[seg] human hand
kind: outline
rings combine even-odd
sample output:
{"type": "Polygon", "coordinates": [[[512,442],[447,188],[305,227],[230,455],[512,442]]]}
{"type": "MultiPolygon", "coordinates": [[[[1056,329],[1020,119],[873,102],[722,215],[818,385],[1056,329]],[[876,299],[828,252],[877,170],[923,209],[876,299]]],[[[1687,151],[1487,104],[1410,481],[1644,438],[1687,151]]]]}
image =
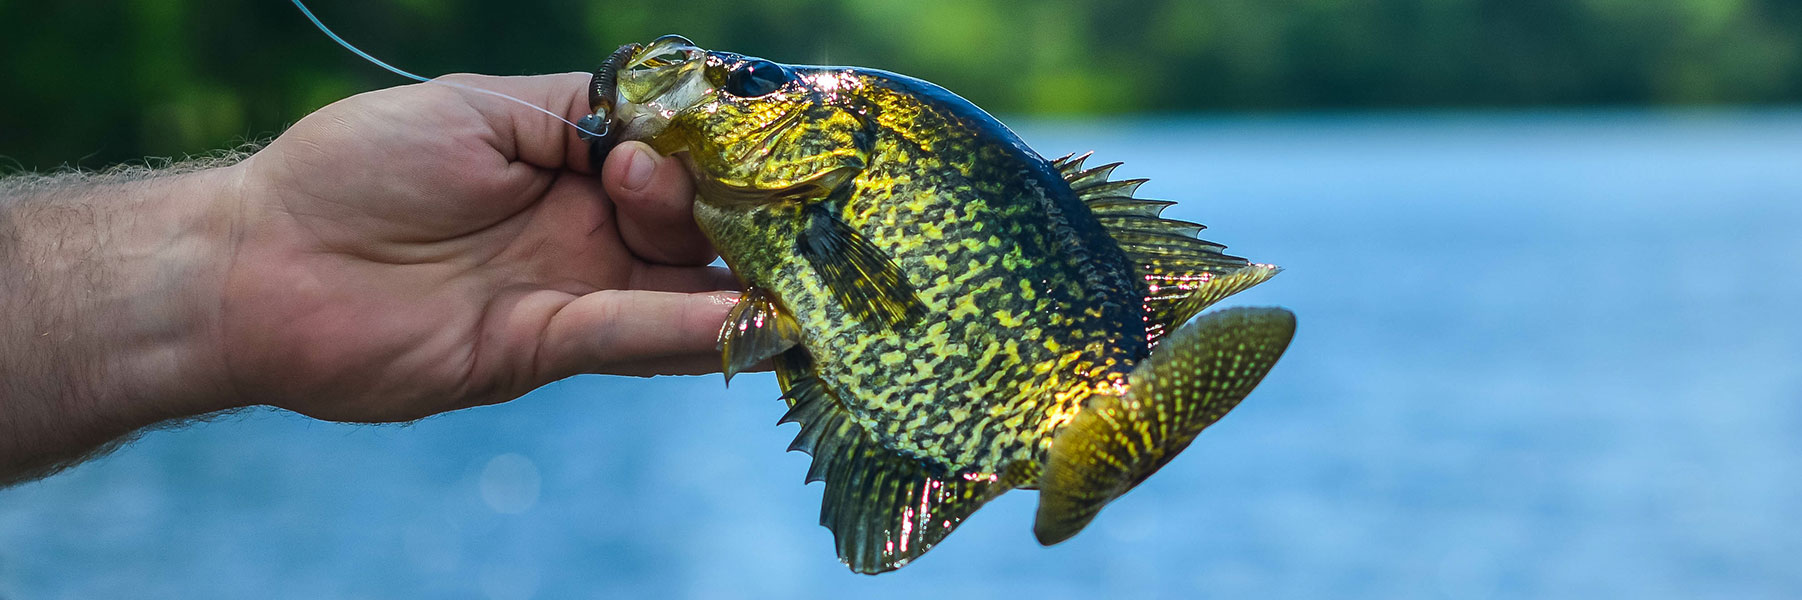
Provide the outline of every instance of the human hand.
{"type": "MultiPolygon", "coordinates": [[[[504,100],[444,86],[421,84],[376,91],[340,101],[304,118],[257,154],[236,166],[240,199],[234,261],[226,275],[219,319],[220,346],[231,391],[245,403],[271,404],[320,418],[343,421],[401,421],[464,407],[506,401],[552,381],[578,373],[665,374],[718,371],[715,337],[735,294],[711,292],[737,288],[728,270],[706,266],[716,255],[691,218],[692,186],[678,160],[659,158],[644,144],[623,144],[609,155],[602,178],[588,172],[587,147],[563,123],[504,100]]],[[[508,93],[573,118],[589,112],[582,102],[587,75],[573,73],[538,77],[451,76],[457,83],[508,93]]]]}
{"type": "MultiPolygon", "coordinates": [[[[372,422],[409,420],[459,408],[509,400],[556,379],[579,373],[702,373],[719,368],[714,338],[735,296],[730,272],[705,266],[716,257],[691,217],[692,187],[679,162],[655,157],[643,144],[623,144],[610,155],[601,179],[588,172],[587,147],[554,119],[500,99],[444,86],[414,85],[358,95],[310,114],[260,152],[236,164],[0,178],[0,341],[0,486],[53,473],[148,425],[248,405],[269,404],[323,419],[372,422]]],[[[586,74],[531,77],[453,76],[460,82],[520,97],[572,117],[581,115],[586,74]]]]}

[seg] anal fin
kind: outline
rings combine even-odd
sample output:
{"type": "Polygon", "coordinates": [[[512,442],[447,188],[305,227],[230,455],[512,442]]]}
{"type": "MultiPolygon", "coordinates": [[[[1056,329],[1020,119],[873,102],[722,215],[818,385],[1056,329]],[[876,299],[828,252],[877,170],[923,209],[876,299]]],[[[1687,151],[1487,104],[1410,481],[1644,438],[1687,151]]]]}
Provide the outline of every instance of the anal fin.
{"type": "Polygon", "coordinates": [[[790,409],[781,422],[800,422],[802,430],[789,450],[800,450],[814,457],[807,481],[826,481],[820,523],[833,532],[839,559],[857,573],[874,574],[895,570],[931,549],[986,502],[1016,486],[1022,478],[1010,475],[983,474],[963,476],[940,474],[926,464],[882,446],[872,438],[816,376],[807,352],[796,348],[778,357],[774,363],[790,409]]]}

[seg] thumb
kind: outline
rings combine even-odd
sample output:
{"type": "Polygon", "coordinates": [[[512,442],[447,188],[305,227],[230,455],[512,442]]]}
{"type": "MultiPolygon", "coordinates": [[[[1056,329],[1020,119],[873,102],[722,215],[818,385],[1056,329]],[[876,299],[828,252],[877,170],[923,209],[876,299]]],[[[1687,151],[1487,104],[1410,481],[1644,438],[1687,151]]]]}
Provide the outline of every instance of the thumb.
{"type": "Polygon", "coordinates": [[[545,382],[583,373],[631,375],[698,374],[720,371],[721,362],[716,339],[729,310],[739,297],[737,292],[680,293],[639,290],[604,290],[584,295],[562,308],[547,323],[541,339],[539,363],[545,382]]]}
{"type": "Polygon", "coordinates": [[[688,172],[678,159],[660,156],[649,146],[641,142],[628,141],[620,144],[609,154],[602,177],[608,197],[615,203],[621,238],[635,255],[656,264],[695,266],[708,264],[717,256],[711,244],[696,224],[694,209],[695,191],[688,172]]]}

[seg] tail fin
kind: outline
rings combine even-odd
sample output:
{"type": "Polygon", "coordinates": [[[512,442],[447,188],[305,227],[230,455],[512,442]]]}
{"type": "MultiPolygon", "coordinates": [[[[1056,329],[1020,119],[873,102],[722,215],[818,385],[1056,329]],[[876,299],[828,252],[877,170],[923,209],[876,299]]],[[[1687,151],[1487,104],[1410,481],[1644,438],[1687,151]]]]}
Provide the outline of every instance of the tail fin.
{"type": "Polygon", "coordinates": [[[1287,347],[1295,331],[1295,315],[1282,308],[1233,308],[1201,316],[1166,338],[1152,355],[1131,373],[1129,392],[1123,396],[1105,397],[1085,408],[1055,439],[1039,483],[1041,491],[1034,533],[1042,544],[1051,545],[1069,538],[1086,526],[1104,505],[1137,485],[1181,451],[1204,429],[1237,405],[1263,378],[1287,347]]]}

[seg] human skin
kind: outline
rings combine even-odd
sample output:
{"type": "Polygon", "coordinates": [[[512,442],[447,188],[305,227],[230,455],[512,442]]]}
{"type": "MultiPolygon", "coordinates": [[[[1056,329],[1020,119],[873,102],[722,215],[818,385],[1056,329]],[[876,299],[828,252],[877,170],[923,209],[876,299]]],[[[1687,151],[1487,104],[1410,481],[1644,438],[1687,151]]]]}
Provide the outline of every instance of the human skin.
{"type": "MultiPolygon", "coordinates": [[[[708,265],[716,256],[690,216],[693,190],[680,164],[633,142],[614,149],[598,178],[588,170],[587,148],[564,123],[505,100],[445,86],[417,84],[357,95],[308,115],[254,155],[234,164],[179,173],[0,183],[0,485],[43,476],[149,425],[241,407],[265,404],[332,421],[394,422],[513,399],[539,386],[574,374],[694,374],[719,370],[715,335],[737,293],[730,272],[708,265]]],[[[450,81],[511,94],[573,119],[584,114],[585,73],[531,77],[449,76],[450,81]]]]}

